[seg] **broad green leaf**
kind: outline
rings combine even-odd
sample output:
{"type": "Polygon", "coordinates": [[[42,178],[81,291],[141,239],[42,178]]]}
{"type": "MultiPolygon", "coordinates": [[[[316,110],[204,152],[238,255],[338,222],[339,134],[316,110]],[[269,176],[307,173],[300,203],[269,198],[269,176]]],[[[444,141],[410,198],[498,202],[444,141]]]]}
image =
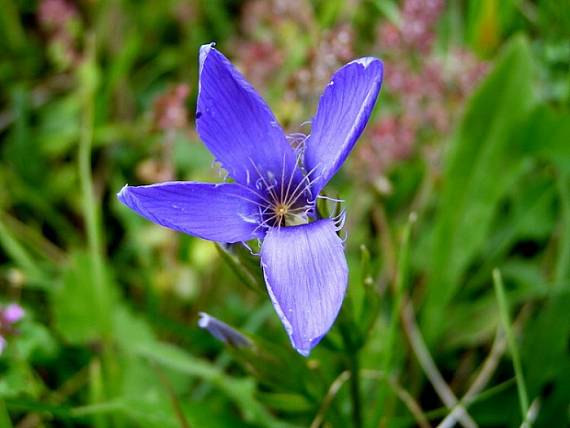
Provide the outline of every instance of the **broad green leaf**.
{"type": "Polygon", "coordinates": [[[515,38],[502,54],[495,68],[478,89],[467,105],[466,112],[452,141],[445,163],[444,178],[437,211],[433,245],[429,265],[429,277],[423,323],[429,325],[432,339],[439,335],[445,308],[457,290],[466,267],[483,245],[491,221],[501,199],[507,190],[522,172],[522,158],[520,141],[513,137],[534,103],[532,61],[527,43],[524,38],[515,38]]]}

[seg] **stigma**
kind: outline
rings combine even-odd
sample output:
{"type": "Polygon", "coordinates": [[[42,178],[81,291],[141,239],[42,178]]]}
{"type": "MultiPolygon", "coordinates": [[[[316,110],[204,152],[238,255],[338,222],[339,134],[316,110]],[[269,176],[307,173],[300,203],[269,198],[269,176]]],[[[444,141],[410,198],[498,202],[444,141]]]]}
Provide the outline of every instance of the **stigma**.
{"type": "Polygon", "coordinates": [[[273,207],[273,214],[274,222],[276,226],[292,226],[296,225],[305,224],[308,222],[307,210],[305,206],[294,207],[288,204],[281,202],[276,202],[273,207]]]}

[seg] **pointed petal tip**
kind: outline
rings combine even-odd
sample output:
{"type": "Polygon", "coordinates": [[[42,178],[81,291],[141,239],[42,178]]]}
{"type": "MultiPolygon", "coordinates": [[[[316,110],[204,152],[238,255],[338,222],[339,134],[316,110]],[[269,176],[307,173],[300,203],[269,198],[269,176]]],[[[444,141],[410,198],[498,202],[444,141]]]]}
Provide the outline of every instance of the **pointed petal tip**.
{"type": "Polygon", "coordinates": [[[216,159],[234,180],[242,184],[249,185],[251,180],[270,173],[277,175],[284,167],[284,162],[288,170],[296,170],[296,158],[292,148],[287,142],[284,132],[267,104],[254,88],[223,53],[214,48],[214,43],[200,47],[198,94],[196,113],[196,129],[200,137],[216,159]]]}
{"type": "Polygon", "coordinates": [[[211,43],[204,44],[200,46],[199,52],[200,62],[202,63],[205,58],[210,52],[213,48],[215,51],[215,48],[216,42],[209,42],[211,43]]]}
{"type": "Polygon", "coordinates": [[[372,112],[382,86],[383,76],[383,63],[380,59],[373,57],[362,57],[349,62],[334,73],[320,98],[317,110],[312,122],[311,133],[305,145],[304,160],[306,170],[315,170],[315,180],[312,186],[313,194],[318,195],[321,190],[336,173],[347,158],[364,129],[372,112]]]}
{"type": "Polygon", "coordinates": [[[280,229],[269,229],[261,248],[261,262],[268,293],[274,307],[293,346],[298,353],[306,357],[330,329],[334,323],[342,305],[348,281],[348,271],[342,243],[336,234],[335,225],[330,219],[323,219],[306,225],[287,227],[280,229]]]}
{"type": "Polygon", "coordinates": [[[301,355],[308,358],[314,347],[315,347],[319,344],[321,339],[325,336],[321,335],[315,338],[307,340],[300,340],[295,336],[291,338],[292,344],[296,351],[301,355]]]}
{"type": "Polygon", "coordinates": [[[356,63],[362,65],[366,70],[369,66],[373,65],[376,65],[382,68],[383,68],[383,61],[375,57],[361,57],[350,62],[349,64],[356,63]]]}
{"type": "Polygon", "coordinates": [[[364,69],[366,71],[371,68],[373,73],[376,72],[378,77],[374,80],[379,84],[378,91],[380,90],[383,79],[384,69],[384,65],[383,61],[378,58],[374,57],[363,57],[356,59],[346,65],[353,64],[357,64],[361,65],[364,69]]]}
{"type": "Polygon", "coordinates": [[[127,200],[129,199],[128,191],[129,193],[129,185],[127,184],[126,183],[116,195],[120,202],[126,205],[128,205],[128,204],[127,200]]]}
{"type": "Polygon", "coordinates": [[[216,42],[209,42],[211,43],[201,45],[200,49],[199,50],[199,74],[201,75],[204,63],[207,57],[213,49],[215,52],[216,50],[215,48],[216,42]]]}

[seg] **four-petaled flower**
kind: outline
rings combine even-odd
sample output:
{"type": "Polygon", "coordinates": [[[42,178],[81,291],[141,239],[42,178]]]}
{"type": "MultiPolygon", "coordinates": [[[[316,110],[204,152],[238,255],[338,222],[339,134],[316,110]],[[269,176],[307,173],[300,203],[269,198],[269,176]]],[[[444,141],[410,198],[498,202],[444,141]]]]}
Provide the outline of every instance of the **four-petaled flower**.
{"type": "Polygon", "coordinates": [[[291,146],[271,110],[254,89],[221,53],[210,44],[201,47],[199,62],[199,91],[196,116],[197,131],[208,148],[234,181],[229,183],[169,182],[146,186],[125,186],[118,195],[120,201],[147,219],[166,227],[208,240],[231,243],[262,239],[260,257],[269,296],[296,350],[306,356],[331,327],[338,314],[346,291],[348,271],[342,241],[337,234],[338,228],[333,219],[320,218],[315,206],[318,195],[344,162],[365,127],[380,90],[384,65],[377,58],[367,57],[352,61],[336,72],[322,94],[311,128],[311,133],[297,150],[291,146]]]}

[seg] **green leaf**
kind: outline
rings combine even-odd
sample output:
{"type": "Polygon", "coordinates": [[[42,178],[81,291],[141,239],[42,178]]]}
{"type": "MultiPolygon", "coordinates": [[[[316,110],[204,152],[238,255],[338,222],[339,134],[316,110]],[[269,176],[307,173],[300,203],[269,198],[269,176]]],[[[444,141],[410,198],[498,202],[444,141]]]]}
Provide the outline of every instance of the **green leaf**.
{"type": "Polygon", "coordinates": [[[176,347],[165,343],[156,342],[146,344],[142,343],[138,346],[136,351],[139,356],[144,357],[164,367],[186,375],[199,378],[215,385],[239,407],[246,421],[260,424],[264,426],[291,427],[291,425],[277,421],[255,398],[256,387],[253,380],[244,378],[238,379],[230,377],[217,367],[190,355],[176,347]]]}
{"type": "Polygon", "coordinates": [[[436,219],[429,271],[429,280],[423,322],[431,328],[432,340],[439,335],[445,307],[455,293],[461,281],[464,270],[483,245],[494,213],[506,191],[522,172],[523,158],[519,140],[515,136],[517,129],[523,121],[534,103],[532,61],[527,42],[522,38],[516,38],[507,47],[493,70],[468,103],[465,114],[454,137],[445,163],[444,178],[436,219]]]}
{"type": "Polygon", "coordinates": [[[264,393],[259,395],[260,400],[266,405],[274,409],[289,412],[299,412],[304,413],[309,411],[314,412],[315,408],[315,404],[310,401],[303,395],[291,393],[264,393]]]}
{"type": "Polygon", "coordinates": [[[541,159],[549,161],[565,172],[570,172],[570,113],[567,111],[557,111],[547,105],[539,105],[533,111],[525,122],[519,134],[522,149],[531,156],[535,156],[541,159]]]}
{"type": "MultiPolygon", "coordinates": [[[[63,274],[61,283],[53,288],[52,296],[52,307],[56,331],[67,341],[74,344],[87,344],[109,334],[110,320],[106,316],[112,313],[109,308],[101,308],[95,303],[100,301],[94,281],[93,268],[93,261],[86,253],[78,252],[71,256],[70,262],[63,274]]],[[[113,296],[108,296],[107,302],[114,303],[113,296]]]]}

